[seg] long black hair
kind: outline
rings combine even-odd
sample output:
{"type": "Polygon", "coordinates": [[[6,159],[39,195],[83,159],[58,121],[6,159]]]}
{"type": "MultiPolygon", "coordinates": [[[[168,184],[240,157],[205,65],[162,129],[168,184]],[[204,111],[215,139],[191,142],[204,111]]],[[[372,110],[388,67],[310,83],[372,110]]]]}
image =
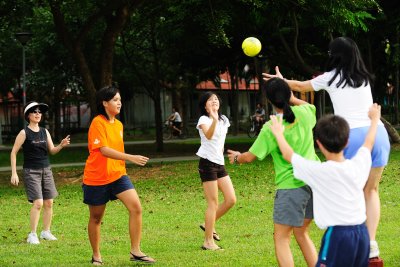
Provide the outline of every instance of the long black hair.
{"type": "MultiPolygon", "coordinates": [[[[209,115],[209,113],[207,112],[205,107],[207,102],[210,97],[214,95],[218,98],[220,106],[221,108],[222,101],[220,97],[216,94],[210,91],[208,91],[203,94],[200,96],[198,107],[200,115],[201,116],[203,115],[208,117],[209,115]]],[[[218,111],[218,116],[221,121],[222,117],[220,109],[218,111]]]]}
{"type": "Polygon", "coordinates": [[[276,107],[283,110],[283,119],[287,122],[292,123],[295,119],[295,115],[290,107],[289,101],[291,97],[291,90],[287,82],[280,78],[272,78],[266,82],[265,87],[266,91],[266,95],[271,104],[276,107]]]}
{"type": "Polygon", "coordinates": [[[348,85],[354,88],[360,87],[364,84],[366,85],[373,81],[373,75],[369,73],[365,65],[358,47],[356,43],[351,39],[347,37],[338,37],[330,42],[329,47],[329,58],[327,64],[327,71],[335,70],[335,73],[331,79],[328,83],[328,85],[331,85],[339,74],[340,80],[335,86],[339,88],[342,84],[342,88],[348,85]]]}
{"type": "Polygon", "coordinates": [[[117,87],[113,86],[107,86],[100,89],[100,90],[96,92],[96,100],[97,114],[105,116],[108,120],[109,118],[105,110],[105,108],[103,104],[103,100],[107,102],[114,98],[114,97],[118,92],[119,94],[119,90],[117,87]]]}

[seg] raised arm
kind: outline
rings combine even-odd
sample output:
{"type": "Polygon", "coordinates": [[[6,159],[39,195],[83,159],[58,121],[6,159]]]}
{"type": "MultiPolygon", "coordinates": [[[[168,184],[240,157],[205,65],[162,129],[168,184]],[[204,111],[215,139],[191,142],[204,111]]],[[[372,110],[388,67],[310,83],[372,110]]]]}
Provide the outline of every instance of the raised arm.
{"type": "Polygon", "coordinates": [[[377,126],[381,116],[381,106],[375,103],[370,107],[370,109],[368,115],[371,120],[371,124],[364,142],[363,146],[367,147],[370,150],[372,150],[375,140],[377,130],[377,126]]]}
{"type": "Polygon", "coordinates": [[[287,142],[283,134],[284,132],[284,126],[282,122],[282,118],[278,117],[274,115],[271,115],[270,118],[272,123],[270,127],[272,132],[274,135],[277,141],[279,147],[281,151],[283,158],[287,161],[291,163],[292,155],[293,157],[294,152],[290,145],[287,142]]]}
{"type": "MultiPolygon", "coordinates": [[[[310,92],[314,90],[311,84],[311,81],[309,80],[305,81],[291,80],[285,79],[291,89],[292,90],[298,92],[310,92]]],[[[276,77],[284,79],[282,74],[280,73],[279,68],[277,65],[275,68],[276,74],[262,73],[263,77],[264,80],[267,81],[272,78],[276,77]]]]}

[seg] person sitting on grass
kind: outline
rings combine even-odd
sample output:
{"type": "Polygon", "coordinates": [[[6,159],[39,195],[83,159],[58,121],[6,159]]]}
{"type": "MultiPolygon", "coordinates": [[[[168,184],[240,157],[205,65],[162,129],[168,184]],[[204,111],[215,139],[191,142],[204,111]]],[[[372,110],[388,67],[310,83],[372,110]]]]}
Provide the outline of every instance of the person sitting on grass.
{"type": "Polygon", "coordinates": [[[327,161],[323,163],[306,159],[295,152],[285,139],[285,128],[281,119],[275,116],[271,116],[272,124],[270,128],[276,139],[284,159],[292,164],[295,177],[305,182],[312,188],[314,200],[314,215],[317,226],[326,230],[322,239],[317,266],[335,266],[339,267],[346,266],[358,267],[367,266],[369,261],[370,240],[366,224],[366,205],[363,190],[368,178],[372,162],[371,153],[374,143],[380,118],[380,106],[374,103],[370,108],[368,116],[372,121],[363,145],[352,159],[345,159],[343,151],[348,142],[350,129],[345,119],[336,115],[327,115],[319,120],[315,128],[315,136],[317,144],[327,161]]]}

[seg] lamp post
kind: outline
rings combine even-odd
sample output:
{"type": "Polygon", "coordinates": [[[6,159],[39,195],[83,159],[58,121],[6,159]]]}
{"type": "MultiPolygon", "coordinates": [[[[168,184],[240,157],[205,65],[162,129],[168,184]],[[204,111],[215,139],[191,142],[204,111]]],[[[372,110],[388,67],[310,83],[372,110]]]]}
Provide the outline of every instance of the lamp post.
{"type": "Polygon", "coordinates": [[[23,105],[25,108],[26,102],[26,86],[25,67],[25,46],[31,38],[32,37],[32,33],[28,32],[21,32],[15,34],[16,39],[21,43],[22,47],[22,62],[23,88],[23,105]]]}

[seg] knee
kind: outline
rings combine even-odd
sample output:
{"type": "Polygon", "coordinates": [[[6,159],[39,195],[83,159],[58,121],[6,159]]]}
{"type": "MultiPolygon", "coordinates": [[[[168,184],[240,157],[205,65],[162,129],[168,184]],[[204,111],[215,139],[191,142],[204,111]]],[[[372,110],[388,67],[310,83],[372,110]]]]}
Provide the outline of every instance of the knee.
{"type": "Polygon", "coordinates": [[[43,203],[43,207],[46,209],[51,209],[53,206],[53,200],[51,199],[49,200],[45,200],[43,203]]]}
{"type": "Polygon", "coordinates": [[[142,214],[142,208],[140,204],[136,204],[132,206],[129,210],[130,214],[134,216],[141,216],[142,214]]]}
{"type": "Polygon", "coordinates": [[[43,200],[41,199],[37,199],[39,200],[35,200],[33,203],[32,209],[41,210],[41,209],[43,206],[43,200]]]}
{"type": "Polygon", "coordinates": [[[233,207],[235,205],[237,200],[235,195],[234,195],[230,197],[225,200],[226,204],[229,208],[233,207]]]}
{"type": "Polygon", "coordinates": [[[218,200],[211,200],[209,201],[208,202],[208,209],[215,210],[215,212],[218,208],[218,200]]]}

